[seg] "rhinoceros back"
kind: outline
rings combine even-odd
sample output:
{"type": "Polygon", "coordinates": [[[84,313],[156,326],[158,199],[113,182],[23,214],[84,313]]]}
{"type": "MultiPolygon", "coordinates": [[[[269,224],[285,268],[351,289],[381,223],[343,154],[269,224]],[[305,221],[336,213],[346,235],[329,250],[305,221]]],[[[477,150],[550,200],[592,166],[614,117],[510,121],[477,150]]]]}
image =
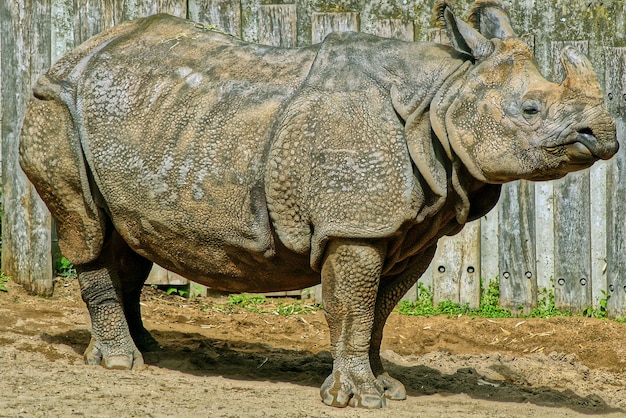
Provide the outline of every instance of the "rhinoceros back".
{"type": "Polygon", "coordinates": [[[275,250],[265,198],[264,177],[267,150],[270,144],[276,114],[306,77],[315,53],[314,49],[286,50],[244,43],[191,22],[163,14],[122,25],[85,44],[56,64],[37,88],[40,96],[54,96],[68,106],[97,189],[116,228],[136,251],[171,269],[196,278],[203,275],[234,277],[248,274],[244,270],[264,259],[271,260],[275,250]]]}

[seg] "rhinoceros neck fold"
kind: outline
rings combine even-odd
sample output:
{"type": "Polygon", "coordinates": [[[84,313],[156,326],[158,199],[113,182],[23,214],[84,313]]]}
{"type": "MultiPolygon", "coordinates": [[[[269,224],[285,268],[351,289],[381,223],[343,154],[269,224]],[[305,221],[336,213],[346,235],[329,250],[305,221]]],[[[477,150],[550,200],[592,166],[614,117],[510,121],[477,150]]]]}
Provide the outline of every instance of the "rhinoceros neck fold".
{"type": "Polygon", "coordinates": [[[446,113],[454,100],[461,87],[466,73],[473,64],[469,61],[465,61],[459,68],[446,79],[431,102],[430,113],[430,119],[433,130],[437,138],[444,148],[450,160],[453,160],[453,154],[445,124],[446,113]]]}

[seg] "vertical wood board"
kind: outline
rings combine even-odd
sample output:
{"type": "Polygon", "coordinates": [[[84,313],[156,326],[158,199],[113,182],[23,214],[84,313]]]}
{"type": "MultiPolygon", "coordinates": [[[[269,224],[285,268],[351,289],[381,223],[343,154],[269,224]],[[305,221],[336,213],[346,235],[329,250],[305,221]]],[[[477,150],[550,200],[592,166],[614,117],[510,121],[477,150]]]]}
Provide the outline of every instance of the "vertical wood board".
{"type": "Polygon", "coordinates": [[[592,306],[597,310],[600,306],[601,302],[605,297],[607,286],[606,268],[607,254],[607,238],[606,234],[607,228],[607,178],[608,162],[601,161],[596,163],[590,170],[590,189],[589,194],[590,210],[591,266],[591,276],[592,278],[591,287],[592,306]]]}
{"type": "Polygon", "coordinates": [[[463,305],[468,304],[473,308],[478,308],[480,300],[480,221],[475,221],[467,224],[459,234],[451,237],[444,237],[439,240],[437,252],[432,262],[433,286],[433,302],[437,304],[442,301],[450,301],[459,303],[463,305]]]}
{"type": "Polygon", "coordinates": [[[487,214],[480,219],[481,226],[480,243],[480,274],[482,282],[481,287],[485,290],[491,281],[499,279],[499,250],[498,246],[499,216],[499,204],[487,214]]]}
{"type": "MultiPolygon", "coordinates": [[[[30,260],[30,266],[29,287],[32,292],[42,295],[52,295],[53,289],[51,239],[51,216],[46,206],[37,193],[33,186],[28,183],[27,187],[29,196],[30,240],[29,256],[30,260]]],[[[31,97],[30,86],[51,66],[51,5],[49,1],[40,1],[33,3],[30,32],[30,52],[31,56],[29,77],[25,78],[28,82],[26,89],[28,93],[27,100],[31,97]]]]}
{"type": "Polygon", "coordinates": [[[525,181],[518,181],[503,185],[501,201],[499,207],[499,264],[500,302],[503,307],[511,309],[515,313],[522,311],[527,312],[531,307],[536,306],[537,292],[537,284],[535,243],[536,233],[534,221],[535,208],[533,183],[525,181]]]}
{"type": "Polygon", "coordinates": [[[241,25],[241,2],[238,0],[190,0],[188,3],[188,10],[189,18],[194,21],[211,25],[216,25],[216,30],[229,34],[241,39],[242,30],[241,25]]]}
{"type": "Polygon", "coordinates": [[[313,44],[321,42],[329,33],[336,31],[340,32],[351,31],[359,31],[360,25],[360,17],[358,13],[313,13],[312,20],[312,42],[313,44]]]}
{"type": "Polygon", "coordinates": [[[42,295],[50,295],[52,291],[52,275],[50,215],[18,165],[18,148],[19,134],[32,81],[50,64],[50,2],[42,1],[31,7],[21,2],[1,3],[0,8],[0,15],[3,21],[1,68],[3,81],[1,89],[3,105],[1,126],[3,158],[2,162],[3,182],[3,218],[2,227],[3,241],[2,270],[27,289],[42,295]]]}
{"type": "MultiPolygon", "coordinates": [[[[592,305],[591,246],[590,191],[590,179],[589,170],[571,173],[561,180],[554,182],[554,217],[555,303],[557,307],[575,313],[581,312],[585,308],[592,305]]],[[[588,53],[588,41],[579,41],[575,42],[551,42],[552,72],[552,77],[556,83],[561,83],[566,76],[560,61],[561,50],[567,45],[575,46],[583,53],[588,53]]]]}
{"type": "Polygon", "coordinates": [[[374,34],[381,37],[398,39],[411,42],[414,42],[414,23],[411,21],[407,21],[400,19],[382,19],[376,21],[375,30],[374,34]]]}
{"type": "Polygon", "coordinates": [[[624,147],[626,143],[626,48],[606,48],[605,53],[606,66],[605,73],[606,84],[605,89],[607,106],[615,118],[621,148],[616,157],[608,162],[607,173],[607,223],[606,236],[607,244],[606,267],[606,277],[607,285],[606,292],[609,297],[607,304],[608,313],[612,317],[626,317],[626,223],[623,215],[626,211],[626,151],[624,147]]]}
{"type": "Polygon", "coordinates": [[[286,5],[264,5],[259,8],[258,19],[258,33],[259,43],[268,45],[286,47],[295,47],[297,42],[297,24],[296,5],[284,4],[286,5]]]}

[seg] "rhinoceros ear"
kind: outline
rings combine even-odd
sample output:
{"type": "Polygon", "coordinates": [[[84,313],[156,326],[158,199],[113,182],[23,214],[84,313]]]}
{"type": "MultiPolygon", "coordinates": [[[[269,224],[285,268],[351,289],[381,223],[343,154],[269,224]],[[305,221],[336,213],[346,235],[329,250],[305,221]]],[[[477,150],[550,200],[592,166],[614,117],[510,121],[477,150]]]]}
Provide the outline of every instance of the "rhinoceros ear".
{"type": "Polygon", "coordinates": [[[458,51],[462,53],[470,56],[477,60],[487,57],[492,54],[495,48],[492,42],[486,38],[468,24],[461,20],[456,18],[450,6],[444,2],[437,6],[435,11],[439,24],[445,29],[453,47],[458,51]]]}
{"type": "Polygon", "coordinates": [[[468,22],[484,36],[488,39],[498,38],[502,40],[517,36],[514,32],[508,15],[504,8],[499,2],[487,0],[483,1],[477,1],[468,18],[468,22]]]}

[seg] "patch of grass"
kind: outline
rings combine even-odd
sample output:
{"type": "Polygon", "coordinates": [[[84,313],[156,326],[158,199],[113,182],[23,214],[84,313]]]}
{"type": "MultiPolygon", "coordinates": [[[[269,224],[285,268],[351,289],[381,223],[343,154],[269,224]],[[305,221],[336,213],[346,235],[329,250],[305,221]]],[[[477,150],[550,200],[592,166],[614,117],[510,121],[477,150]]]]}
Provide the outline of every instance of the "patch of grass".
{"type": "Polygon", "coordinates": [[[260,312],[259,306],[266,301],[266,297],[262,295],[257,295],[245,293],[235,294],[229,296],[228,301],[228,305],[232,307],[237,306],[245,309],[252,312],[260,312]]]}
{"type": "Polygon", "coordinates": [[[60,276],[68,278],[77,278],[77,274],[76,270],[71,262],[64,256],[56,263],[55,268],[56,273],[60,276]]]}
{"type": "Polygon", "coordinates": [[[607,306],[608,300],[610,296],[608,293],[601,289],[603,296],[599,301],[599,306],[596,308],[588,307],[583,310],[583,316],[592,317],[602,319],[608,318],[608,313],[607,306]]]}
{"type": "MultiPolygon", "coordinates": [[[[489,282],[488,288],[482,290],[480,305],[478,309],[473,309],[469,306],[447,301],[440,302],[436,307],[433,303],[433,294],[431,289],[418,282],[419,294],[416,301],[401,301],[397,309],[400,314],[412,316],[421,316],[446,315],[450,317],[464,315],[472,317],[493,318],[507,318],[512,317],[510,310],[504,308],[499,305],[499,282],[497,278],[489,282]]],[[[526,318],[550,318],[560,316],[573,316],[568,312],[562,311],[555,304],[554,290],[544,288],[539,291],[537,306],[528,313],[519,317],[526,318]]],[[[606,319],[608,318],[607,303],[610,295],[603,291],[603,298],[599,300],[599,304],[597,308],[589,307],[583,310],[578,316],[606,319]]],[[[626,323],[626,318],[614,318],[616,322],[626,323]]],[[[520,311],[525,307],[520,306],[520,311]]]]}
{"type": "Polygon", "coordinates": [[[166,293],[169,295],[177,295],[182,297],[186,297],[189,295],[189,291],[185,288],[173,286],[166,288],[166,293]]]}
{"type": "MultiPolygon", "coordinates": [[[[289,302],[279,299],[274,300],[271,298],[267,298],[263,295],[255,294],[242,293],[240,294],[233,294],[228,297],[228,306],[231,310],[234,308],[241,308],[251,312],[265,314],[281,315],[285,316],[297,314],[308,314],[320,308],[320,306],[315,304],[308,304],[298,301],[289,302]]],[[[220,307],[213,307],[218,309],[220,307]]]]}
{"type": "Polygon", "coordinates": [[[409,301],[401,301],[397,309],[400,314],[414,316],[422,316],[445,315],[449,317],[464,315],[472,317],[499,318],[508,317],[512,316],[510,311],[499,306],[499,289],[498,280],[490,281],[488,288],[483,290],[479,308],[470,308],[468,304],[462,305],[448,301],[443,301],[435,306],[433,302],[433,294],[431,289],[418,282],[418,286],[419,292],[417,301],[413,302],[409,301]]]}
{"type": "Polygon", "coordinates": [[[284,301],[278,301],[276,309],[272,312],[277,315],[287,316],[295,314],[307,314],[319,309],[319,305],[303,304],[299,302],[287,303],[282,302],[284,301]]]}
{"type": "Polygon", "coordinates": [[[555,302],[554,289],[543,288],[539,291],[537,303],[537,306],[530,311],[527,315],[524,315],[524,317],[533,318],[550,318],[560,316],[567,316],[571,315],[567,312],[562,311],[556,307],[555,302]]]}
{"type": "Polygon", "coordinates": [[[6,283],[12,279],[11,277],[6,275],[2,272],[0,272],[0,291],[7,292],[8,292],[8,288],[6,287],[6,283]]]}
{"type": "Polygon", "coordinates": [[[500,292],[498,279],[496,278],[490,281],[486,289],[481,289],[481,300],[479,309],[480,313],[480,316],[490,318],[505,318],[512,317],[510,310],[504,308],[500,306],[499,301],[500,292]]]}

